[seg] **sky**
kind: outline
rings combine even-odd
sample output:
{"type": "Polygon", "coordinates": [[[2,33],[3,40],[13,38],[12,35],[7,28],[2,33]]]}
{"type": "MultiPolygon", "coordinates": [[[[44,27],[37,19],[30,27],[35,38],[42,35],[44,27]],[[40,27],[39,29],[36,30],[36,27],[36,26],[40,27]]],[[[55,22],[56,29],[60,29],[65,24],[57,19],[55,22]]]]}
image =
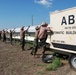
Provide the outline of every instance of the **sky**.
{"type": "Polygon", "coordinates": [[[24,26],[39,25],[43,22],[51,23],[50,22],[50,13],[55,11],[58,10],[62,10],[74,7],[76,7],[76,0],[0,0],[0,30],[3,29],[16,28],[24,26]]]}

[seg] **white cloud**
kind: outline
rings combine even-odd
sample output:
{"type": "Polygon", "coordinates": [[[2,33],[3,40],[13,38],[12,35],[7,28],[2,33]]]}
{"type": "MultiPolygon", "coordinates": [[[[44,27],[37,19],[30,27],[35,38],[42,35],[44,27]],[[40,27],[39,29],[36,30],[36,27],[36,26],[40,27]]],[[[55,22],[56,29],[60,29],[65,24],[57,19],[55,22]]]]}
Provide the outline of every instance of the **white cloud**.
{"type": "Polygon", "coordinates": [[[52,1],[54,0],[35,0],[35,3],[38,3],[43,5],[47,7],[50,7],[52,5],[52,1]]]}
{"type": "Polygon", "coordinates": [[[53,13],[54,12],[59,12],[61,10],[56,10],[54,11],[50,11],[49,14],[53,13]]]}

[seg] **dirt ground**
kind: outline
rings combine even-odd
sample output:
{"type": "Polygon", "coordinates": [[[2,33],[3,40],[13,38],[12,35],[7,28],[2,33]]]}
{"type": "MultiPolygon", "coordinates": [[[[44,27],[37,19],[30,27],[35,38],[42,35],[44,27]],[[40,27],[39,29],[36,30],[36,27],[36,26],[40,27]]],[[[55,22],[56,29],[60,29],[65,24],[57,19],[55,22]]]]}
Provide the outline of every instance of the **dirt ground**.
{"type": "Polygon", "coordinates": [[[22,51],[20,47],[19,43],[14,43],[14,45],[12,46],[8,43],[10,42],[4,43],[1,41],[0,42],[0,75],[76,75],[76,72],[70,68],[70,67],[67,60],[62,60],[63,64],[63,66],[58,68],[56,69],[58,70],[52,71],[46,71],[46,68],[50,65],[42,62],[42,56],[41,58],[42,53],[40,52],[43,50],[39,49],[38,52],[38,56],[34,58],[31,54],[30,55],[31,50],[28,50],[28,46],[27,49],[25,46],[26,51],[22,51]]]}

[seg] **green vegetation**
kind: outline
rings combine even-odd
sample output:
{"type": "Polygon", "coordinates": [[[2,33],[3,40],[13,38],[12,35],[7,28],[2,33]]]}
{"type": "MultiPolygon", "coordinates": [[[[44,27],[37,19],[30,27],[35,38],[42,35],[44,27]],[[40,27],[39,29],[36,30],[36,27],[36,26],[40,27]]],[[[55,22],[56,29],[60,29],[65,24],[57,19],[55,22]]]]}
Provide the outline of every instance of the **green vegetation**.
{"type": "Polygon", "coordinates": [[[29,47],[33,47],[34,46],[34,42],[32,41],[31,41],[26,40],[25,43],[25,45],[29,47]]]}
{"type": "Polygon", "coordinates": [[[36,74],[40,75],[44,75],[46,73],[44,71],[40,71],[36,74]]]}
{"type": "Polygon", "coordinates": [[[47,65],[45,64],[37,64],[37,66],[41,66],[42,67],[47,65]]]}
{"type": "Polygon", "coordinates": [[[47,71],[54,70],[55,70],[59,67],[62,66],[62,62],[61,64],[60,59],[61,58],[55,57],[51,64],[50,63],[49,67],[46,68],[47,71]]]}

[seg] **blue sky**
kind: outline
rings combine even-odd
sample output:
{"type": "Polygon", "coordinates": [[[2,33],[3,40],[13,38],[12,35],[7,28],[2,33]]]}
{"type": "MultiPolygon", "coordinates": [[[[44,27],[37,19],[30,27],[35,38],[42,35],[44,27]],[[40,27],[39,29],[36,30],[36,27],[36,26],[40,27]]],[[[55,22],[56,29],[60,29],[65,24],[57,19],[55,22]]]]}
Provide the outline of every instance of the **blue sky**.
{"type": "Polygon", "coordinates": [[[61,10],[74,7],[76,6],[76,0],[0,0],[0,29],[2,29],[15,28],[23,26],[27,26],[32,25],[32,18],[33,20],[33,25],[38,25],[45,21],[48,23],[50,23],[50,12],[53,12],[57,10],[61,10]]]}

